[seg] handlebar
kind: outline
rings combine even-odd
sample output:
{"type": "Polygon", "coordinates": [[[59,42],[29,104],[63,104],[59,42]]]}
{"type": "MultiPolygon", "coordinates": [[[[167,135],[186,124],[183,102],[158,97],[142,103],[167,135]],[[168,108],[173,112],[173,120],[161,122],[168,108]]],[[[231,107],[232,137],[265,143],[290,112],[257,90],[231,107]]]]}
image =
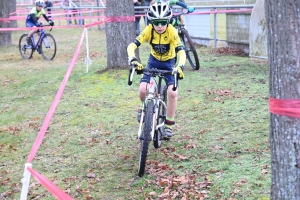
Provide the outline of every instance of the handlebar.
{"type": "MultiPolygon", "coordinates": [[[[43,27],[52,26],[50,25],[45,25],[41,24],[40,26],[36,26],[36,28],[39,28],[36,30],[39,30],[43,28],[43,27]]],[[[52,27],[51,29],[48,30],[51,31],[52,31],[52,27]]]]}
{"type": "Polygon", "coordinates": [[[183,11],[185,12],[181,12],[178,14],[173,14],[172,17],[177,17],[183,15],[185,15],[191,13],[187,10],[183,11]]]}
{"type": "MultiPolygon", "coordinates": [[[[144,68],[142,73],[146,74],[150,76],[157,76],[172,75],[174,76],[175,82],[172,89],[174,92],[177,89],[178,85],[178,72],[176,68],[175,67],[172,71],[168,70],[162,70],[155,68],[150,69],[144,68]]],[[[128,85],[132,85],[133,76],[136,68],[135,67],[134,65],[131,65],[129,71],[128,81],[128,85]]]]}

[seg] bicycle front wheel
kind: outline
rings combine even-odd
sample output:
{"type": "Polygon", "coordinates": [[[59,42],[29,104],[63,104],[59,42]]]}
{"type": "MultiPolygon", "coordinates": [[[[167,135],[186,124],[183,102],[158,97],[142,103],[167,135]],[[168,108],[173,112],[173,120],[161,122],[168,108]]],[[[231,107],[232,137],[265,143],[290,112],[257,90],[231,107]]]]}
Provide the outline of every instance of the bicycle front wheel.
{"type": "MultiPolygon", "coordinates": [[[[161,147],[162,139],[162,134],[163,128],[159,128],[159,130],[155,131],[153,140],[153,144],[155,148],[159,148],[161,147]]],[[[162,103],[160,103],[159,106],[158,111],[157,124],[160,124],[164,122],[166,118],[166,109],[162,103]]],[[[163,103],[164,101],[167,106],[167,87],[166,85],[162,85],[161,88],[161,96],[163,103]]]]}
{"type": "Polygon", "coordinates": [[[185,49],[187,58],[191,66],[194,70],[199,70],[200,66],[199,58],[198,57],[194,44],[187,31],[188,30],[182,29],[181,32],[181,36],[180,34],[181,39],[184,44],[185,49]]]}
{"type": "Polygon", "coordinates": [[[19,42],[19,50],[20,54],[23,59],[28,59],[32,58],[33,50],[32,46],[27,44],[26,38],[28,37],[28,34],[24,34],[20,37],[19,42]]]}
{"type": "Polygon", "coordinates": [[[151,132],[152,130],[154,105],[153,101],[149,101],[145,113],[144,123],[141,141],[140,150],[139,166],[138,170],[138,174],[140,177],[144,175],[145,171],[146,162],[148,151],[149,144],[151,139],[151,132]]]}
{"type": "Polygon", "coordinates": [[[43,39],[41,47],[41,51],[42,57],[46,60],[51,60],[55,57],[56,53],[56,42],[54,38],[51,34],[45,34],[44,38],[43,39]]]}

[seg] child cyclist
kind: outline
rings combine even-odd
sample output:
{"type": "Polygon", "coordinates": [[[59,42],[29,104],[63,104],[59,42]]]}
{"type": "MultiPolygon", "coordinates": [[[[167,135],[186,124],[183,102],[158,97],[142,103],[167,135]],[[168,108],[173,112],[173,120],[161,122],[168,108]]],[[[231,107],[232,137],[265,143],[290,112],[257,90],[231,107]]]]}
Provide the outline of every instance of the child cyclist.
{"type": "MultiPolygon", "coordinates": [[[[136,66],[136,70],[138,74],[142,73],[143,67],[135,57],[135,49],[145,42],[149,42],[151,49],[150,54],[146,68],[156,68],[164,70],[172,70],[175,66],[175,58],[177,53],[178,63],[176,67],[178,71],[180,80],[184,78],[183,67],[186,61],[186,55],[177,31],[169,22],[172,16],[172,10],[167,4],[159,2],[150,6],[147,13],[147,17],[151,22],[135,40],[134,42],[130,43],[127,49],[129,64],[136,66]]],[[[170,75],[166,75],[165,79],[168,87],[168,92],[167,113],[163,135],[165,139],[172,137],[172,127],[175,123],[174,119],[177,106],[177,100],[178,92],[172,90],[174,83],[174,76],[170,75]]],[[[140,81],[139,96],[141,101],[143,102],[147,94],[147,86],[150,80],[149,76],[144,74],[140,81]]],[[[141,120],[138,115],[138,121],[141,120]]],[[[141,114],[140,109],[139,114],[141,114]]]]}
{"type": "MultiPolygon", "coordinates": [[[[54,25],[54,22],[50,20],[49,19],[46,15],[45,10],[43,9],[45,5],[44,4],[44,0],[36,0],[35,4],[36,6],[32,8],[29,14],[26,19],[26,27],[38,27],[42,25],[38,21],[41,16],[43,16],[46,21],[52,26],[54,25]]],[[[32,45],[31,37],[34,33],[38,31],[37,29],[34,29],[30,31],[27,38],[26,39],[28,45],[32,45]]],[[[40,49],[39,47],[38,50],[40,49]]]]}

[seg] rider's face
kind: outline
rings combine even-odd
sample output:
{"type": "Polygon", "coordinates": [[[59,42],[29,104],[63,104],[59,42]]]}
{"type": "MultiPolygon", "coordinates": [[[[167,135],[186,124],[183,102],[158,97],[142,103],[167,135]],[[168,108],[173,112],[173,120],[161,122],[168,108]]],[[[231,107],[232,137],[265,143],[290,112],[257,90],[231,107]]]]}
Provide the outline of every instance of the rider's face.
{"type": "Polygon", "coordinates": [[[41,11],[42,7],[43,6],[36,6],[37,10],[40,11],[41,11]]]}
{"type": "Polygon", "coordinates": [[[164,33],[167,27],[168,21],[166,20],[156,20],[152,22],[153,26],[157,33],[161,34],[164,33]]]}

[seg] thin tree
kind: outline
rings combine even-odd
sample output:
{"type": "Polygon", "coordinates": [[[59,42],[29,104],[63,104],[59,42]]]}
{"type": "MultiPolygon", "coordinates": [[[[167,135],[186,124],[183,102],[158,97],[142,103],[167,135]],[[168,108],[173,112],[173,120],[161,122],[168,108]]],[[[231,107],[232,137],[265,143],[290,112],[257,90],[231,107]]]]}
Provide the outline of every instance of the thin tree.
{"type": "Polygon", "coordinates": [[[110,0],[106,2],[106,22],[105,26],[106,34],[107,56],[107,68],[123,68],[128,67],[128,63],[127,52],[126,50],[129,43],[133,41],[135,37],[135,29],[134,8],[132,0],[110,0]]]}
{"type": "Polygon", "coordinates": [[[291,112],[299,110],[300,100],[300,8],[300,0],[265,0],[265,7],[268,32],[268,48],[269,70],[269,81],[270,109],[271,113],[270,118],[270,138],[271,160],[272,181],[271,192],[271,199],[282,200],[300,200],[300,123],[299,112],[291,115],[291,112]],[[296,101],[289,101],[292,99],[296,101]]]}
{"type": "MultiPolygon", "coordinates": [[[[11,13],[16,11],[16,0],[8,0],[10,1],[4,0],[0,0],[0,18],[9,18],[10,14],[11,13]]],[[[0,32],[0,46],[9,45],[12,43],[11,32],[7,31],[3,32],[0,32]]],[[[12,21],[8,22],[0,21],[0,28],[6,28],[15,27],[16,25],[16,21],[12,21]]]]}

